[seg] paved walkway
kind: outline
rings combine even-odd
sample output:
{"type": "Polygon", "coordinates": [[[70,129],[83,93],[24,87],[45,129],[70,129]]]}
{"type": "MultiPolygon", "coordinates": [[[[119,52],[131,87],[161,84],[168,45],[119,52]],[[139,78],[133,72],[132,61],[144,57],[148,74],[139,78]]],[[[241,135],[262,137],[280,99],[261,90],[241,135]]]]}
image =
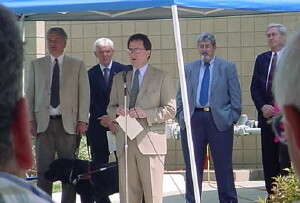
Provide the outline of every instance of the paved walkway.
{"type": "MultiPolygon", "coordinates": [[[[183,176],[179,174],[175,174],[171,175],[166,174],[164,177],[164,196],[163,203],[184,203],[184,196],[185,190],[184,192],[185,185],[183,176]]],[[[235,183],[239,199],[239,203],[254,203],[260,198],[264,199],[267,193],[264,189],[264,181],[239,181],[235,183]]],[[[218,203],[218,197],[216,183],[217,182],[213,181],[209,182],[205,181],[203,184],[203,190],[201,203],[218,203]]],[[[112,203],[120,203],[119,198],[119,194],[115,194],[110,196],[112,203]]],[[[54,193],[53,198],[55,202],[60,203],[60,199],[61,193],[54,193]]],[[[80,203],[80,198],[77,194],[77,199],[76,203],[80,203]]]]}

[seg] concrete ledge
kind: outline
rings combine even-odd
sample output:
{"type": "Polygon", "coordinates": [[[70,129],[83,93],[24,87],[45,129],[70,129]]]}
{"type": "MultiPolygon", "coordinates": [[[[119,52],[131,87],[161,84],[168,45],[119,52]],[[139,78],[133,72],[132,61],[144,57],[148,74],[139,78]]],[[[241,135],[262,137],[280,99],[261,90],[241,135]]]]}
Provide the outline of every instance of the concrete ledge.
{"type": "MultiPolygon", "coordinates": [[[[242,181],[259,181],[264,180],[263,174],[263,170],[261,169],[234,169],[234,177],[235,181],[239,182],[242,181]]],[[[207,180],[214,181],[216,180],[215,175],[215,171],[213,170],[209,170],[205,169],[203,175],[203,181],[209,181],[207,180]]],[[[165,174],[180,174],[184,176],[185,178],[185,171],[183,170],[180,170],[176,171],[166,171],[165,174]]]]}

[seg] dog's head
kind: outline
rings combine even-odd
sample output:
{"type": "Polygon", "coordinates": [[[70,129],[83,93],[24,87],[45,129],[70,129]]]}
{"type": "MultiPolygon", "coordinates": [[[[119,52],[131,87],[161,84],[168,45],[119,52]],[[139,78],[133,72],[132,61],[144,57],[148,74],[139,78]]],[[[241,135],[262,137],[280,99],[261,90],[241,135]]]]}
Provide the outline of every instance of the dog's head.
{"type": "Polygon", "coordinates": [[[76,178],[78,174],[83,173],[88,161],[73,159],[59,158],[54,161],[49,165],[49,169],[44,174],[46,179],[51,182],[58,181],[58,180],[62,182],[63,183],[70,183],[76,178]]]}

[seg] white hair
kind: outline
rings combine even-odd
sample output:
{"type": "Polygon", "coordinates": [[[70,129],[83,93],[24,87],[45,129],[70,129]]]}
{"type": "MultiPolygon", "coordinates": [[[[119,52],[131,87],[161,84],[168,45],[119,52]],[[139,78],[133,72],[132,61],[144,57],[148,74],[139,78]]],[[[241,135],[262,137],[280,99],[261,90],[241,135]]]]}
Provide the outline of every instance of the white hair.
{"type": "Polygon", "coordinates": [[[108,38],[101,38],[97,39],[94,43],[94,51],[97,51],[97,48],[100,47],[110,46],[113,50],[114,49],[114,45],[113,41],[108,38]]]}
{"type": "Polygon", "coordinates": [[[300,112],[300,31],[299,31],[293,35],[286,46],[284,54],[281,58],[275,73],[275,77],[273,83],[273,90],[276,102],[278,103],[281,109],[286,105],[292,105],[296,107],[300,112]]]}
{"type": "Polygon", "coordinates": [[[271,23],[267,25],[266,32],[271,28],[272,28],[276,27],[278,30],[281,36],[282,36],[286,37],[287,33],[287,31],[286,27],[282,24],[275,23],[271,23]]]}

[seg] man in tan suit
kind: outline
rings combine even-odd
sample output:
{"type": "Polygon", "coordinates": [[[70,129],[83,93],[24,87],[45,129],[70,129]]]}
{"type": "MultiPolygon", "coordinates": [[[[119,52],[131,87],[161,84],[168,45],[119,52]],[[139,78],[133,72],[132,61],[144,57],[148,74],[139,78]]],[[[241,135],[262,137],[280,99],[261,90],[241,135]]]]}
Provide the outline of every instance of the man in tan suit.
{"type": "MultiPolygon", "coordinates": [[[[67,33],[61,28],[50,28],[47,33],[47,43],[49,55],[32,61],[28,74],[26,96],[28,99],[29,106],[30,128],[31,134],[36,136],[36,155],[38,175],[38,180],[37,185],[50,195],[52,194],[52,184],[45,180],[44,173],[47,169],[49,164],[56,158],[56,153],[58,158],[75,158],[75,153],[79,138],[86,130],[88,121],[88,117],[90,98],[89,82],[86,69],[83,61],[71,57],[64,54],[64,50],[67,42],[67,33]]],[[[74,186],[70,184],[63,184],[62,203],[72,203],[76,201],[76,196],[74,186]]]]}
{"type": "MultiPolygon", "coordinates": [[[[147,36],[142,34],[134,34],[128,40],[127,45],[131,64],[133,68],[124,72],[119,73],[114,78],[107,113],[113,121],[118,116],[125,116],[125,107],[129,116],[136,119],[143,126],[143,131],[137,135],[133,140],[127,137],[128,143],[128,199],[130,203],[141,203],[143,195],[146,203],[162,203],[162,182],[163,178],[165,153],[167,153],[167,143],[165,133],[165,121],[175,116],[175,95],[172,89],[172,82],[165,71],[153,67],[148,63],[151,53],[151,43],[147,36]],[[127,104],[130,106],[124,107],[124,83],[126,81],[129,91],[127,104]]],[[[125,147],[124,131],[118,127],[117,136],[117,154],[119,158],[120,202],[126,203],[125,170],[125,155],[124,151],[125,147]]]]}

